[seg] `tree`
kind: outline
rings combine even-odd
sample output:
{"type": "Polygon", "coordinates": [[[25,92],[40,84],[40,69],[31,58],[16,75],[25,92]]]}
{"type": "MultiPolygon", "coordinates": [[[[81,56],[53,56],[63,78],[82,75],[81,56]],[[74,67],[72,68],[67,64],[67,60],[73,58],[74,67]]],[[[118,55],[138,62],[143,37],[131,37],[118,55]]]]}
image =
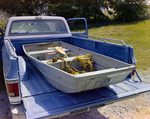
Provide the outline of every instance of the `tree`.
{"type": "Polygon", "coordinates": [[[45,14],[46,15],[53,15],[62,16],[66,18],[66,19],[72,17],[85,17],[89,21],[92,23],[104,23],[104,22],[109,20],[109,18],[103,13],[103,9],[107,9],[108,10],[108,14],[113,15],[114,15],[115,20],[127,22],[130,21],[138,20],[145,17],[147,14],[148,7],[146,3],[146,0],[0,0],[0,10],[1,10],[10,14],[10,15],[17,16],[24,16],[31,15],[29,16],[45,14]],[[112,8],[114,12],[109,11],[109,8],[112,8]]]}
{"type": "Polygon", "coordinates": [[[90,21],[94,23],[97,23],[105,21],[107,19],[108,19],[102,12],[100,8],[103,7],[104,7],[105,0],[0,0],[0,10],[4,11],[14,16],[25,16],[30,15],[30,16],[43,14],[48,15],[53,15],[62,16],[66,18],[66,19],[72,17],[84,17],[88,19],[88,21],[90,21]]]}
{"type": "Polygon", "coordinates": [[[114,0],[116,1],[112,0],[108,0],[109,2],[110,7],[113,8],[114,12],[115,10],[115,20],[126,22],[132,21],[139,20],[143,18],[145,18],[145,17],[147,14],[148,7],[146,3],[146,0],[114,0]]]}
{"type": "Polygon", "coordinates": [[[66,18],[75,17],[76,15],[77,9],[75,5],[75,1],[73,0],[60,0],[58,1],[48,1],[47,4],[47,10],[46,14],[49,15],[53,15],[62,16],[66,18]]]}
{"type": "Polygon", "coordinates": [[[54,2],[49,1],[47,4],[48,6],[48,10],[47,15],[55,15],[62,16],[66,18],[75,17],[84,17],[88,19],[86,20],[93,22],[93,23],[97,23],[105,21],[107,21],[105,20],[109,18],[105,16],[102,12],[100,8],[103,7],[104,7],[105,0],[58,0],[54,2]]]}
{"type": "Polygon", "coordinates": [[[41,2],[45,0],[0,0],[0,8],[1,10],[6,12],[12,15],[18,16],[25,15],[38,15],[42,13],[44,13],[44,8],[45,4],[44,3],[46,2],[41,2]]]}

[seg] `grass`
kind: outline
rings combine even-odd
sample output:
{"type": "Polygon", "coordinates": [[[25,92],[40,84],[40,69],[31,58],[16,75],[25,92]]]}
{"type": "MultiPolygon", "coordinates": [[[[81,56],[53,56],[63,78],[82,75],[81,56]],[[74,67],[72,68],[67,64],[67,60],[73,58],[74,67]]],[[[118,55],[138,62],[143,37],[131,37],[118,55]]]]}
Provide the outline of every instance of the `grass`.
{"type": "Polygon", "coordinates": [[[146,20],[142,21],[134,22],[127,24],[117,24],[104,26],[100,27],[90,28],[89,31],[89,36],[94,36],[108,38],[113,39],[124,40],[125,43],[129,46],[133,47],[134,49],[134,54],[137,61],[137,69],[142,69],[147,70],[150,66],[150,20],[146,20]]]}

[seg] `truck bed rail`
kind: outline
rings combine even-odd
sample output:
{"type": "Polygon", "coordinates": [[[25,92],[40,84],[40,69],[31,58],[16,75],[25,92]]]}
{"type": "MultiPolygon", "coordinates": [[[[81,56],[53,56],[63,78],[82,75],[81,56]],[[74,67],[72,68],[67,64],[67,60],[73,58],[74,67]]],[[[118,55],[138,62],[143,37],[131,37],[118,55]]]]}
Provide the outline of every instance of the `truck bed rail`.
{"type": "Polygon", "coordinates": [[[108,41],[112,41],[119,42],[126,46],[126,43],[122,40],[112,39],[99,37],[91,36],[83,35],[79,35],[85,37],[92,39],[91,38],[101,39],[105,41],[104,42],[108,41]]]}

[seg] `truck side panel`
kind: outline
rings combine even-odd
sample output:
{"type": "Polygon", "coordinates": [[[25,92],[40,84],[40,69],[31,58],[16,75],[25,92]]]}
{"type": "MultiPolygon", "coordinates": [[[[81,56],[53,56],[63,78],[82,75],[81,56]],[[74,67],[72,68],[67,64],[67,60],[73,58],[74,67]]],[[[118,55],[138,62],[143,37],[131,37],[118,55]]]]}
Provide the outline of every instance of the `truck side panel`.
{"type": "Polygon", "coordinates": [[[8,42],[8,40],[5,40],[4,43],[2,50],[3,50],[3,55],[2,53],[3,59],[3,65],[4,63],[3,67],[3,71],[6,79],[11,79],[9,80],[14,79],[18,79],[18,73],[17,60],[14,53],[12,48],[8,42]]]}
{"type": "Polygon", "coordinates": [[[131,60],[132,59],[136,61],[134,57],[133,50],[133,48],[127,46],[114,44],[106,42],[98,41],[94,40],[94,41],[89,39],[89,40],[83,38],[71,37],[70,42],[73,45],[89,50],[105,55],[119,60],[124,61],[122,62],[130,63],[129,59],[131,56],[131,60]],[[132,56],[131,55],[132,53],[132,56]]]}
{"type": "Polygon", "coordinates": [[[2,48],[3,42],[4,34],[1,28],[0,29],[0,62],[2,59],[2,53],[1,50],[2,52],[2,48]]]}
{"type": "Polygon", "coordinates": [[[3,71],[5,79],[5,83],[7,88],[7,91],[10,103],[15,104],[20,104],[21,102],[20,92],[19,85],[18,69],[18,60],[15,53],[15,49],[14,49],[9,41],[10,40],[4,40],[4,44],[2,48],[2,52],[3,64],[3,71]]]}

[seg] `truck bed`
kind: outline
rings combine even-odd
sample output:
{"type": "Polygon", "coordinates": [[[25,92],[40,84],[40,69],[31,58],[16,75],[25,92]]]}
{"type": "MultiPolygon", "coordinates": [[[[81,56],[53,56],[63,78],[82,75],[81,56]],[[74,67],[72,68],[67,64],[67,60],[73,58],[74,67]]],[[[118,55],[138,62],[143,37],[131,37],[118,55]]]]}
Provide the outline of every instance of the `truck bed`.
{"type": "Polygon", "coordinates": [[[21,81],[21,88],[23,100],[24,108],[26,116],[26,118],[33,118],[56,117],[63,115],[67,115],[71,114],[85,110],[89,110],[93,108],[99,107],[119,100],[121,100],[138,95],[138,94],[150,91],[150,86],[146,84],[136,81],[130,78],[127,78],[124,82],[112,85],[107,86],[102,88],[99,88],[94,90],[86,91],[78,93],[70,94],[64,93],[56,89],[50,85],[39,71],[34,67],[30,61],[25,62],[27,65],[29,80],[21,81]]]}
{"type": "MultiPolygon", "coordinates": [[[[136,65],[136,60],[133,53],[133,48],[128,46],[122,41],[123,45],[112,43],[108,41],[119,41],[117,40],[110,40],[102,38],[100,41],[88,39],[86,35],[85,38],[77,37],[72,36],[70,32],[69,27],[65,19],[61,17],[52,17],[47,16],[37,17],[33,16],[31,17],[14,17],[10,18],[6,28],[4,39],[2,39],[2,54],[3,66],[4,78],[6,83],[8,94],[9,100],[11,104],[21,104],[20,107],[23,107],[26,118],[30,119],[31,118],[59,117],[66,115],[73,114],[79,112],[88,110],[111,103],[138,95],[138,94],[150,91],[150,86],[146,84],[131,79],[131,73],[123,82],[99,88],[78,93],[72,93],[70,94],[61,92],[53,87],[46,81],[44,77],[35,66],[31,63],[29,59],[26,59],[26,55],[23,50],[22,45],[28,44],[39,43],[44,43],[48,42],[61,41],[77,47],[110,57],[124,62],[132,65],[136,65]],[[48,32],[51,30],[46,30],[45,32],[41,31],[39,26],[36,33],[34,28],[32,32],[26,32],[32,27],[31,24],[37,25],[37,22],[41,22],[43,19],[46,23],[42,22],[47,25],[47,20],[58,21],[60,20],[64,22],[63,29],[59,29],[62,30],[58,32],[57,23],[56,28],[56,32],[48,32]],[[21,22],[24,24],[25,20],[26,22],[23,29],[21,22]],[[12,29],[13,23],[15,23],[14,27],[12,29]],[[66,29],[64,33],[64,28],[66,29]],[[33,20],[33,23],[30,21],[33,20]]],[[[19,116],[23,114],[20,111],[18,107],[13,109],[12,110],[13,115],[19,116]]],[[[48,72],[51,76],[58,74],[54,69],[52,73],[48,72]]],[[[86,30],[85,34],[87,35],[87,25],[86,25],[86,30]]],[[[119,79],[114,77],[114,81],[119,79]]],[[[77,33],[78,35],[81,33],[77,33]]]]}

